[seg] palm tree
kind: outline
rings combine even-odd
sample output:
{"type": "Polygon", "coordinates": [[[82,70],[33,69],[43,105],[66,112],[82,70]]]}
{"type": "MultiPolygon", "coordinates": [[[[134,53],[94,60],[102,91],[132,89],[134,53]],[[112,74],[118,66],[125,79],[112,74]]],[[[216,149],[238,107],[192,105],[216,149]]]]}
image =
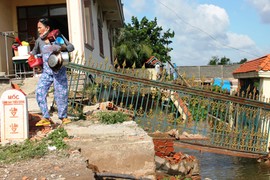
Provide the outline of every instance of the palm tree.
{"type": "Polygon", "coordinates": [[[118,58],[118,62],[121,66],[126,59],[126,67],[131,67],[135,62],[136,66],[136,67],[140,67],[144,64],[145,60],[149,58],[152,55],[153,51],[151,47],[147,44],[144,42],[133,41],[132,34],[124,29],[120,29],[118,33],[118,37],[113,48],[114,55],[118,56],[113,58],[115,59],[118,58]]]}

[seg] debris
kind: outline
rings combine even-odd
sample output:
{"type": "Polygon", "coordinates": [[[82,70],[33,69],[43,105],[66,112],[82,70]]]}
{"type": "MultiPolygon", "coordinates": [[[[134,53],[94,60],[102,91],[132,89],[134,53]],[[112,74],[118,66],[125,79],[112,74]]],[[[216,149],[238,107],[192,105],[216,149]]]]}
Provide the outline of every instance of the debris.
{"type": "Polygon", "coordinates": [[[179,135],[179,131],[175,129],[173,129],[167,132],[167,134],[168,134],[172,137],[173,137],[177,140],[181,139],[180,138],[179,135]]]}
{"type": "Polygon", "coordinates": [[[55,151],[57,149],[56,146],[48,146],[48,150],[53,151],[55,151]]]}

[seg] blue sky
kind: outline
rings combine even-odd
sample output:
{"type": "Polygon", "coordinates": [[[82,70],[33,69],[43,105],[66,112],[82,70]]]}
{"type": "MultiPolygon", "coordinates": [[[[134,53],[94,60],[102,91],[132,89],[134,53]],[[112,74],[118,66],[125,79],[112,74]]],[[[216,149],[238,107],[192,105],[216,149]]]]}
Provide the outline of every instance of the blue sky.
{"type": "Polygon", "coordinates": [[[173,43],[169,46],[174,49],[170,53],[173,62],[179,66],[202,65],[207,65],[212,56],[225,57],[230,58],[231,62],[238,62],[244,58],[251,60],[265,55],[270,53],[270,0],[165,0],[122,0],[124,10],[125,22],[130,23],[131,17],[136,16],[140,21],[145,15],[150,21],[157,17],[158,26],[162,26],[164,30],[170,29],[175,32],[175,37],[172,39],[173,43]]]}

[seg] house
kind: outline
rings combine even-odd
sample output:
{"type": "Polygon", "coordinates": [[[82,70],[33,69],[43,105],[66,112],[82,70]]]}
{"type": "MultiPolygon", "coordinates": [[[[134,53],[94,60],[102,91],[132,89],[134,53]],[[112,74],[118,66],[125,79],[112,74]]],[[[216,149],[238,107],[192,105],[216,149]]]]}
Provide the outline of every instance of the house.
{"type": "Polygon", "coordinates": [[[155,57],[156,56],[151,56],[146,62],[146,66],[149,67],[150,67],[150,69],[147,70],[154,76],[152,76],[153,80],[159,80],[161,78],[163,70],[163,66],[162,62],[155,57]],[[153,68],[154,66],[154,69],[151,69],[153,68]]]}
{"type": "Polygon", "coordinates": [[[155,56],[151,56],[146,62],[146,64],[148,64],[150,66],[154,66],[158,65],[161,66],[162,64],[155,56]]]}
{"type": "Polygon", "coordinates": [[[264,100],[262,99],[260,100],[267,101],[268,101],[270,97],[270,54],[269,54],[259,58],[248,61],[243,64],[233,72],[233,76],[238,79],[239,83],[240,92],[249,93],[259,95],[259,96],[264,98],[264,100]]]}
{"type": "Polygon", "coordinates": [[[113,61],[112,46],[113,40],[112,42],[113,33],[115,28],[123,27],[124,23],[123,6],[120,0],[33,0],[25,0],[21,1],[15,0],[0,0],[0,42],[1,46],[0,51],[0,72],[6,72],[6,74],[10,74],[14,72],[12,58],[14,55],[11,47],[15,37],[19,37],[21,41],[26,41],[30,43],[30,47],[32,48],[37,37],[37,20],[43,17],[48,17],[54,20],[56,27],[60,29],[62,33],[75,47],[75,52],[85,57],[85,61],[81,61],[82,64],[87,64],[88,58],[91,57],[94,61],[103,62],[106,58],[111,62],[113,61]]]}

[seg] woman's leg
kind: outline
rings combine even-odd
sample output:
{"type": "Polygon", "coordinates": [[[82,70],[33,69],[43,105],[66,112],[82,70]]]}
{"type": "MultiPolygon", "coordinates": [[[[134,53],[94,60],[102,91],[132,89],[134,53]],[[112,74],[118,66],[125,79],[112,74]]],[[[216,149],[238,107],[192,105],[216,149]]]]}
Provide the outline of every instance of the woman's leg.
{"type": "Polygon", "coordinates": [[[50,116],[47,103],[47,97],[48,91],[53,81],[53,77],[45,73],[43,74],[42,74],[39,80],[36,91],[36,99],[39,106],[42,112],[43,117],[49,119],[50,117],[50,116]]]}
{"type": "Polygon", "coordinates": [[[68,82],[66,74],[66,69],[64,66],[59,72],[58,74],[55,74],[54,79],[54,96],[57,106],[58,111],[58,115],[59,119],[62,119],[67,117],[68,103],[68,82]]]}

